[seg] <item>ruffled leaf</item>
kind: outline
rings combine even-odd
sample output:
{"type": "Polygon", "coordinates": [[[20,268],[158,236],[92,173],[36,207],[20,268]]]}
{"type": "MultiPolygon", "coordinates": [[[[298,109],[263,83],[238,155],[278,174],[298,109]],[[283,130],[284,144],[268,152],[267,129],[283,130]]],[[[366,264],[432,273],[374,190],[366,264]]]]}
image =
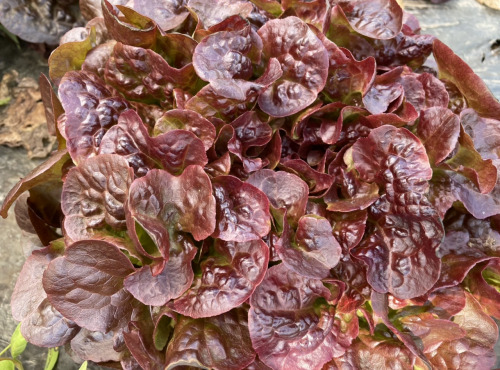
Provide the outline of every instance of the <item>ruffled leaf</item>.
{"type": "MultiPolygon", "coordinates": [[[[416,339],[414,335],[400,330],[400,323],[394,320],[396,322],[390,321],[389,314],[388,296],[385,294],[381,294],[375,291],[372,291],[371,298],[371,303],[373,308],[373,312],[378,316],[387,327],[415,356],[419,357],[419,360],[430,368],[428,361],[419,342],[414,339],[416,339]]],[[[443,327],[444,331],[447,329],[443,327]]]]}
{"type": "Polygon", "coordinates": [[[283,171],[274,172],[274,171],[265,169],[254,173],[248,178],[247,182],[261,190],[268,197],[271,204],[275,209],[285,208],[288,221],[293,228],[297,225],[298,221],[305,213],[309,188],[307,184],[297,176],[283,171]]]}
{"type": "Polygon", "coordinates": [[[65,74],[70,71],[80,70],[88,52],[96,46],[96,32],[94,27],[85,39],[81,41],[75,41],[66,43],[59,46],[49,57],[49,74],[51,79],[57,84],[58,84],[65,74]]]}
{"type": "Polygon", "coordinates": [[[175,130],[186,130],[193,133],[203,142],[205,150],[208,150],[212,145],[216,136],[216,131],[214,125],[198,113],[185,109],[173,109],[166,112],[156,121],[153,132],[154,136],[158,136],[165,133],[175,130]]]}
{"type": "Polygon", "coordinates": [[[339,263],[332,272],[333,276],[346,284],[345,289],[337,304],[337,312],[348,313],[358,309],[365,303],[365,301],[370,299],[371,288],[367,281],[366,274],[366,268],[362,263],[351,257],[345,252],[339,263]]]}
{"type": "Polygon", "coordinates": [[[352,28],[357,32],[365,36],[375,39],[389,39],[394,37],[401,31],[403,20],[403,12],[396,0],[379,0],[366,2],[361,0],[355,1],[341,1],[337,5],[342,14],[349,23],[352,28]]]}
{"type": "Polygon", "coordinates": [[[489,260],[494,256],[500,255],[496,250],[496,246],[500,244],[500,233],[491,227],[490,222],[463,216],[457,220],[447,228],[445,237],[437,252],[442,261],[442,270],[440,278],[436,284],[435,288],[454,286],[462,282],[471,269],[477,264],[489,260]]]}
{"type": "Polygon", "coordinates": [[[329,22],[329,19],[331,6],[330,2],[326,0],[315,0],[311,1],[295,0],[281,0],[281,6],[284,11],[288,13],[292,12],[303,21],[316,27],[322,32],[324,28],[329,22]]]}
{"type": "Polygon", "coordinates": [[[173,88],[181,88],[192,89],[195,84],[197,78],[193,66],[189,64],[179,69],[171,67],[165,59],[160,55],[152,50],[126,45],[119,42],[114,46],[113,53],[108,61],[106,66],[105,77],[106,82],[115,88],[129,100],[142,102],[159,104],[165,107],[171,107],[173,102],[173,88]]]}
{"type": "Polygon", "coordinates": [[[238,15],[245,18],[252,12],[252,5],[250,2],[243,0],[189,0],[187,4],[188,8],[195,12],[199,20],[204,28],[208,28],[220,23],[231,16],[238,15]]]}
{"type": "Polygon", "coordinates": [[[329,307],[324,300],[328,298],[330,292],[319,280],[306,278],[286,268],[285,264],[280,264],[269,269],[264,280],[255,291],[250,300],[251,308],[249,314],[249,328],[253,346],[259,357],[265,364],[273,368],[285,368],[304,369],[319,368],[334,357],[342,355],[345,350],[338,343],[334,330],[335,319],[333,307],[329,307]]]}
{"type": "Polygon", "coordinates": [[[192,287],[172,304],[172,308],[183,315],[195,318],[216,316],[224,313],[240,305],[248,299],[263,279],[269,262],[269,250],[266,244],[260,239],[246,242],[239,242],[216,240],[213,246],[213,252],[200,262],[201,275],[195,279],[192,287]]]}
{"type": "Polygon", "coordinates": [[[68,150],[74,162],[78,163],[82,160],[95,154],[106,131],[117,123],[119,115],[130,107],[129,103],[124,99],[113,94],[104,84],[101,80],[91,73],[79,71],[81,72],[68,72],[61,81],[58,92],[66,116],[64,137],[66,137],[68,150]]]}
{"type": "Polygon", "coordinates": [[[380,197],[379,192],[379,186],[375,183],[368,183],[359,179],[359,175],[354,171],[347,171],[343,168],[337,168],[333,169],[331,165],[329,170],[336,175],[336,181],[330,188],[323,198],[328,207],[327,208],[328,211],[339,212],[351,212],[366,209],[376,201],[380,197]]]}
{"type": "Polygon", "coordinates": [[[404,94],[404,87],[398,82],[399,76],[403,70],[401,67],[399,67],[376,77],[372,86],[367,92],[363,98],[364,107],[372,114],[390,113],[397,109],[401,105],[404,94]]]}
{"type": "Polygon", "coordinates": [[[316,99],[318,92],[322,90],[326,83],[328,67],[328,54],[323,44],[314,34],[304,22],[295,17],[289,17],[282,19],[270,21],[260,28],[258,32],[263,41],[263,60],[268,61],[272,58],[277,58],[283,71],[283,76],[275,82],[259,96],[258,102],[261,109],[266,113],[272,116],[279,117],[287,116],[296,113],[310,105],[316,99]]]}
{"type": "Polygon", "coordinates": [[[239,308],[221,315],[207,318],[194,319],[187,317],[181,317],[175,328],[173,336],[167,348],[166,356],[167,370],[184,365],[205,367],[220,370],[239,370],[254,362],[255,356],[249,336],[246,309],[239,308]]]}
{"type": "Polygon", "coordinates": [[[231,123],[234,130],[233,136],[227,144],[228,151],[234,154],[242,161],[245,171],[249,173],[257,171],[269,163],[268,162],[259,157],[255,158],[251,158],[249,154],[250,150],[262,148],[271,141],[273,132],[271,127],[266,123],[261,121],[256,113],[257,112],[246,112],[231,123]]]}
{"type": "Polygon", "coordinates": [[[439,278],[441,259],[435,254],[445,234],[440,218],[424,197],[415,194],[400,205],[392,203],[386,195],[382,196],[370,209],[369,219],[376,224],[374,230],[361,244],[354,248],[352,252],[354,256],[362,261],[368,266],[367,279],[374,290],[383,293],[389,292],[399,299],[407,299],[420,296],[429,291],[439,278]]]}
{"type": "Polygon", "coordinates": [[[216,230],[212,236],[226,241],[245,242],[259,239],[268,234],[271,228],[271,216],[269,210],[269,201],[265,194],[255,187],[232,176],[218,176],[212,180],[217,212],[216,230]]]}
{"type": "Polygon", "coordinates": [[[179,26],[186,20],[189,15],[189,11],[186,7],[186,0],[176,1],[178,0],[163,0],[160,2],[156,2],[154,8],[147,0],[133,0],[133,9],[139,13],[153,20],[159,26],[162,31],[168,31],[179,26]]]}
{"type": "Polygon", "coordinates": [[[500,145],[500,123],[498,120],[480,117],[475,110],[469,108],[463,110],[460,114],[460,121],[466,133],[472,138],[474,147],[484,160],[490,159],[495,160],[500,158],[499,143],[500,145]]]}
{"type": "Polygon", "coordinates": [[[191,264],[197,252],[197,250],[191,238],[182,234],[178,234],[173,238],[169,239],[169,258],[162,269],[159,274],[155,274],[152,267],[147,265],[142,267],[132,274],[125,278],[124,285],[127,290],[138,300],[146,305],[157,306],[163,306],[171,300],[179,297],[190,287],[193,281],[194,275],[191,264]]]}
{"type": "MultiPolygon", "coordinates": [[[[180,176],[174,176],[164,170],[151,170],[143,177],[135,180],[130,187],[128,203],[131,218],[137,222],[150,233],[157,245],[161,245],[160,240],[168,240],[168,233],[172,231],[181,231],[191,233],[195,240],[202,240],[212,234],[215,228],[216,214],[215,199],[212,195],[211,181],[200,166],[188,166],[180,176]]],[[[129,227],[129,232],[136,232],[129,227]]]]}
{"type": "Polygon", "coordinates": [[[323,192],[330,188],[334,180],[333,176],[328,174],[317,171],[310,167],[305,161],[298,159],[294,159],[292,160],[287,160],[282,162],[281,165],[283,169],[298,176],[306,182],[309,186],[311,194],[315,194],[323,192]]]}
{"type": "MultiPolygon", "coordinates": [[[[103,16],[107,28],[111,36],[118,42],[140,47],[148,47],[154,44],[158,31],[156,26],[150,18],[144,16],[129,8],[116,4],[120,9],[122,13],[126,17],[119,17],[120,11],[110,2],[103,0],[102,3],[102,15],[97,16],[103,16]]],[[[81,0],[89,4],[91,0],[81,0]]]]}
{"type": "Polygon", "coordinates": [[[491,159],[484,160],[479,153],[475,150],[472,138],[461,127],[458,142],[458,147],[453,157],[444,162],[442,167],[453,170],[457,173],[464,176],[473,182],[476,187],[482,194],[486,194],[493,190],[496,185],[497,179],[497,168],[491,159]]]}
{"type": "Polygon", "coordinates": [[[43,289],[42,278],[44,272],[51,261],[59,256],[63,252],[51,247],[47,247],[43,249],[34,251],[32,255],[27,259],[20,274],[20,278],[17,280],[11,300],[11,306],[12,314],[15,320],[21,321],[21,333],[29,342],[38,346],[49,347],[60,346],[70,341],[79,331],[79,327],[72,321],[65,318],[51,305],[47,299],[47,295],[43,289]]]}
{"type": "Polygon", "coordinates": [[[413,73],[404,74],[400,80],[405,92],[405,97],[415,108],[418,111],[434,107],[439,107],[448,108],[449,96],[444,83],[429,73],[417,74],[413,73]]]}
{"type": "Polygon", "coordinates": [[[471,271],[467,277],[466,284],[469,290],[481,305],[487,314],[496,318],[496,319],[500,319],[500,259],[496,258],[478,265],[471,271]]]}
{"type": "Polygon", "coordinates": [[[240,30],[216,32],[204,38],[197,46],[193,55],[193,65],[199,77],[206,81],[210,82],[219,79],[242,79],[247,80],[252,76],[253,72],[252,61],[258,62],[260,59],[260,50],[262,50],[262,42],[259,37],[248,24],[247,26],[240,30]],[[258,54],[253,59],[253,54],[258,54]]]}
{"type": "Polygon", "coordinates": [[[233,80],[217,80],[204,87],[194,96],[186,102],[185,108],[195,111],[199,113],[206,118],[211,120],[216,119],[220,119],[230,122],[254,106],[258,96],[261,91],[266,88],[282,76],[283,71],[279,62],[276,58],[269,60],[266,69],[262,75],[255,81],[233,80]]]}
{"type": "Polygon", "coordinates": [[[376,62],[373,57],[369,57],[361,61],[357,61],[348,49],[340,48],[325,36],[319,33],[318,36],[325,46],[328,53],[329,65],[327,82],[323,91],[330,100],[335,101],[341,101],[346,104],[351,103],[360,103],[363,97],[368,91],[375,79],[376,75],[376,62]]]}
{"type": "Polygon", "coordinates": [[[149,310],[144,310],[136,319],[128,324],[128,330],[123,331],[123,338],[126,346],[141,368],[145,369],[158,370],[164,369],[165,357],[165,353],[155,348],[153,335],[155,327],[152,316],[149,310]]]}
{"type": "Polygon", "coordinates": [[[70,170],[65,181],[61,197],[62,203],[62,210],[65,216],[64,227],[67,236],[73,241],[90,238],[100,229],[104,229],[108,226],[115,230],[124,230],[126,226],[124,204],[127,198],[128,191],[133,179],[132,169],[128,165],[126,160],[116,155],[107,154],[90,158],[81,162],[80,165],[70,170]]]}
{"type": "Polygon", "coordinates": [[[348,251],[355,247],[361,240],[365,232],[367,216],[367,210],[344,213],[329,213],[327,216],[332,225],[333,234],[341,246],[344,251],[348,251]]]}
{"type": "Polygon", "coordinates": [[[150,137],[147,129],[138,114],[132,110],[128,110],[121,114],[117,125],[111,128],[103,137],[99,148],[99,154],[107,153],[120,155],[126,158],[138,177],[145,175],[151,168],[161,167],[173,174],[180,174],[188,165],[198,165],[203,166],[208,163],[203,142],[191,132],[186,130],[173,130],[155,137],[150,137]]]}
{"type": "Polygon", "coordinates": [[[416,133],[426,148],[430,163],[434,165],[443,161],[454,149],[460,133],[460,119],[448,109],[440,107],[432,107],[421,112],[420,119],[418,124],[416,133]]]}
{"type": "Polygon", "coordinates": [[[393,197],[397,193],[402,193],[410,191],[417,193],[424,193],[428,188],[427,180],[431,179],[432,173],[426,151],[420,140],[404,128],[397,128],[385,125],[371,131],[368,137],[360,139],[352,146],[352,160],[363,181],[374,182],[386,186],[389,196],[393,197]]]}
{"type": "Polygon", "coordinates": [[[298,274],[308,277],[322,279],[330,276],[330,269],[336,266],[340,259],[341,255],[341,247],[333,235],[332,227],[327,219],[320,217],[311,215],[307,215],[300,218],[298,223],[296,232],[293,240],[287,225],[284,232],[285,236],[281,238],[279,242],[275,244],[276,251],[287,267],[298,274]]]}
{"type": "Polygon", "coordinates": [[[453,322],[459,326],[467,335],[462,338],[456,338],[444,343],[436,350],[427,354],[430,362],[435,369],[446,369],[453,365],[462,368],[491,368],[495,362],[495,354],[493,348],[498,338],[498,328],[494,321],[484,312],[479,304],[470,293],[466,293],[466,305],[464,309],[454,316],[453,322]]]}
{"type": "Polygon", "coordinates": [[[399,15],[401,10],[394,0],[385,1],[365,2],[361,1],[343,2],[332,9],[330,26],[326,33],[327,37],[339,46],[350,50],[358,61],[371,56],[375,58],[378,66],[396,67],[406,64],[415,69],[421,66],[432,51],[432,43],[435,36],[427,35],[421,35],[406,23],[401,26],[399,15]],[[375,34],[365,36],[357,32],[358,27],[349,22],[346,16],[340,8],[341,6],[353,9],[356,15],[356,9],[367,7],[382,14],[388,15],[384,18],[377,18],[377,13],[371,14],[372,18],[368,18],[366,22],[361,22],[360,26],[367,24],[371,26],[376,24],[377,22],[391,24],[391,28],[382,27],[374,31],[387,35],[393,34],[390,38],[381,39],[375,34]],[[387,14],[395,3],[397,7],[394,15],[387,14]],[[383,10],[379,8],[385,4],[389,6],[383,10]],[[401,28],[398,32],[394,34],[395,28],[401,28]]]}

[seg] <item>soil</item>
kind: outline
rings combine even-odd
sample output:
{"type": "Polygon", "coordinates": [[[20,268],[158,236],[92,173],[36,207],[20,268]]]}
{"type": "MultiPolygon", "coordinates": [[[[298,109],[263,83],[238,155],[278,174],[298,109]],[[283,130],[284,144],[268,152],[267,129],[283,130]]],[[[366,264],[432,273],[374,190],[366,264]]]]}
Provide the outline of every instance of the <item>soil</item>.
{"type": "MultiPolygon", "coordinates": [[[[500,12],[481,5],[473,0],[451,0],[445,3],[437,4],[422,0],[403,0],[405,9],[416,16],[420,21],[423,33],[434,34],[453,49],[459,55],[483,78],[496,97],[500,99],[500,12]]],[[[0,222],[0,350],[7,346],[11,335],[16,326],[10,314],[10,297],[16,280],[25,258],[25,253],[31,250],[36,243],[31,237],[21,234],[11,211],[8,218],[0,222]]],[[[29,112],[21,112],[20,118],[36,109],[39,99],[33,90],[32,81],[37,81],[41,72],[47,73],[48,67],[44,55],[48,51],[22,42],[20,51],[12,41],[0,37],[0,81],[9,74],[16,74],[14,87],[28,86],[25,90],[17,93],[21,98],[31,94],[31,101],[23,106],[15,105],[16,111],[29,110],[29,112]]],[[[21,143],[25,148],[9,148],[0,146],[0,203],[14,184],[40,162],[40,159],[30,160],[27,155],[40,156],[44,149],[52,144],[43,140],[45,133],[39,128],[44,125],[38,125],[39,131],[33,130],[31,132],[35,139],[32,143],[21,143]],[[36,146],[33,142],[44,144],[36,146]]],[[[27,369],[42,369],[45,362],[46,350],[29,345],[20,359],[27,369]]],[[[56,369],[65,370],[75,370],[80,367],[62,350],[56,369]]],[[[0,107],[0,140],[6,125],[2,126],[2,119],[10,107],[0,107]]],[[[500,341],[497,345],[498,358],[496,367],[500,367],[500,341]]],[[[11,104],[19,101],[16,97],[11,99],[11,104]]],[[[92,364],[88,369],[101,369],[92,364]]],[[[0,96],[2,91],[0,83],[0,96]]]]}
{"type": "Polygon", "coordinates": [[[38,85],[38,77],[41,72],[47,73],[48,65],[42,55],[43,50],[36,51],[32,48],[17,48],[14,43],[9,40],[0,38],[0,50],[2,50],[2,57],[0,64],[0,144],[15,147],[25,147],[29,158],[45,158],[52,150],[56,138],[49,136],[46,124],[45,113],[38,85]]]}
{"type": "MultiPolygon", "coordinates": [[[[497,46],[500,42],[500,11],[486,7],[473,0],[453,0],[440,4],[436,4],[423,0],[404,0],[405,10],[415,15],[420,22],[422,33],[432,34],[451,47],[485,82],[496,97],[500,99],[500,48],[497,46]]],[[[432,64],[432,58],[428,64],[432,64]]]]}
{"type": "MultiPolygon", "coordinates": [[[[41,101],[38,90],[38,78],[41,73],[49,74],[45,49],[21,42],[21,50],[14,43],[7,39],[0,37],[0,81],[13,78],[13,83],[6,83],[12,98],[8,105],[0,107],[0,140],[8,138],[12,144],[17,140],[17,147],[0,146],[0,204],[4,199],[7,193],[16,183],[21,178],[42,161],[39,157],[45,157],[50,151],[52,144],[47,133],[44,112],[40,108],[41,101]],[[23,129],[18,137],[13,136],[16,127],[15,119],[23,129]],[[6,116],[11,124],[5,126],[6,116]]],[[[28,253],[37,246],[37,242],[29,234],[21,233],[11,208],[8,219],[0,220],[0,351],[9,344],[10,337],[17,325],[11,316],[10,299],[17,278],[28,253]]],[[[27,370],[44,368],[47,353],[47,349],[36,347],[29,344],[19,359],[27,370]]],[[[80,367],[61,348],[56,370],[76,370],[80,367]]],[[[104,368],[89,364],[88,369],[96,370],[104,368]]],[[[2,86],[0,82],[0,95],[2,86]]]]}

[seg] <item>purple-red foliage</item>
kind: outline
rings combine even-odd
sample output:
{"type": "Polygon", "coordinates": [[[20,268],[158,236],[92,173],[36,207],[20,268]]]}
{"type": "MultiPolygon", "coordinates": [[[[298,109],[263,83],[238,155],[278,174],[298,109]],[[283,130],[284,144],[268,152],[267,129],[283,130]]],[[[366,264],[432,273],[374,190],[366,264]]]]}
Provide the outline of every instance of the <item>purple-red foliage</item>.
{"type": "Polygon", "coordinates": [[[27,232],[37,233],[45,247],[34,251],[25,264],[12,295],[12,312],[27,340],[42,347],[68,346],[76,358],[125,369],[161,369],[188,366],[222,369],[395,369],[431,366],[437,369],[485,369],[494,365],[498,329],[490,316],[500,319],[500,182],[496,179],[500,161],[500,105],[477,75],[442,42],[419,32],[418,21],[399,7],[395,0],[316,1],[288,0],[136,0],[131,2],[80,0],[88,26],[68,34],[50,58],[50,76],[57,95],[45,75],[40,79],[50,132],[60,140],[58,150],[10,191],[0,212],[3,217],[17,198],[16,218],[27,232]],[[439,70],[423,64],[432,52],[439,70]]]}

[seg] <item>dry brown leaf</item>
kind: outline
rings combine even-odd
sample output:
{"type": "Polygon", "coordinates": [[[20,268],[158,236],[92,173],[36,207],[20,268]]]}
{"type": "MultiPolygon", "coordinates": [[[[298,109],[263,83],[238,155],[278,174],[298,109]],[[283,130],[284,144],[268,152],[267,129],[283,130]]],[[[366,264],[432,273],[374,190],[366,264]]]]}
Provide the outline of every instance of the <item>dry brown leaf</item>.
{"type": "Polygon", "coordinates": [[[0,108],[0,144],[12,147],[23,147],[27,150],[28,158],[41,158],[45,157],[52,151],[55,139],[48,133],[44,109],[37,81],[30,77],[19,79],[17,71],[12,70],[4,74],[0,84],[0,101],[9,102],[4,106],[0,108]]]}

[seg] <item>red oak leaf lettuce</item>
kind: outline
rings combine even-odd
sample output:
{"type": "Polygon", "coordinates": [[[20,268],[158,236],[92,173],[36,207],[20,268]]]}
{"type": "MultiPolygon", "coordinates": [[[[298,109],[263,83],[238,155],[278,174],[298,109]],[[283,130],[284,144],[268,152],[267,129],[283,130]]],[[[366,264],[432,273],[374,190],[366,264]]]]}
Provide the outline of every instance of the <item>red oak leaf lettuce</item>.
{"type": "Polygon", "coordinates": [[[118,328],[131,317],[134,306],[133,297],[124,289],[123,282],[124,278],[134,271],[133,265],[117,246],[105,241],[91,240],[82,240],[74,243],[67,248],[64,255],[53,260],[47,267],[43,275],[43,286],[47,294],[49,302],[66,317],[71,319],[86,329],[106,333],[113,329],[118,328]],[[65,300],[66,296],[71,296],[72,300],[65,300]]]}
{"type": "Polygon", "coordinates": [[[494,321],[483,311],[480,305],[469,293],[465,292],[466,298],[466,305],[464,309],[454,316],[453,323],[457,324],[466,335],[464,337],[460,337],[457,330],[454,337],[451,337],[448,341],[444,341],[438,348],[427,355],[432,366],[438,369],[446,369],[453,365],[465,368],[481,367],[484,368],[490,368],[494,366],[495,358],[493,347],[498,339],[498,328],[494,321]]]}
{"type": "Polygon", "coordinates": [[[427,203],[423,197],[415,196],[413,200],[401,205],[392,204],[385,195],[377,201],[370,209],[369,219],[375,221],[375,227],[372,234],[353,250],[353,255],[368,265],[367,280],[374,289],[380,292],[389,292],[398,298],[410,298],[422,295],[430,290],[439,277],[441,259],[435,254],[443,238],[443,228],[439,217],[431,205],[427,203]],[[415,209],[415,214],[411,211],[415,209]]]}
{"type": "Polygon", "coordinates": [[[126,230],[126,223],[124,206],[133,177],[132,171],[125,160],[117,155],[108,154],[94,157],[82,161],[79,165],[68,172],[61,196],[62,202],[62,210],[65,216],[64,225],[66,236],[75,241],[92,237],[97,231],[108,226],[115,230],[126,230]]]}
{"type": "Polygon", "coordinates": [[[215,228],[216,216],[215,199],[212,194],[211,181],[200,166],[191,165],[187,167],[180,176],[174,176],[163,170],[151,170],[143,177],[135,180],[130,186],[128,204],[127,221],[129,233],[139,249],[147,257],[151,257],[150,253],[146,252],[139,242],[135,225],[137,223],[145,230],[153,240],[164,259],[168,259],[169,241],[171,234],[179,231],[191,233],[195,240],[202,240],[212,234],[215,228]]]}
{"type": "Polygon", "coordinates": [[[283,76],[261,94],[258,101],[261,109],[272,116],[279,117],[291,115],[305,108],[315,100],[318,92],[322,90],[326,82],[328,66],[328,55],[324,46],[321,42],[302,20],[295,17],[289,17],[282,19],[270,21],[257,31],[263,42],[263,57],[265,61],[277,57],[283,71],[283,76]]]}
{"type": "MultiPolygon", "coordinates": [[[[321,369],[492,368],[498,331],[490,316],[500,318],[500,176],[500,105],[477,75],[442,42],[422,33],[418,19],[402,10],[397,0],[80,0],[82,23],[65,34],[49,59],[49,78],[40,76],[41,96],[50,134],[59,141],[57,150],[6,194],[0,213],[5,218],[14,201],[16,221],[30,239],[38,237],[41,246],[30,252],[12,295],[12,311],[24,337],[33,344],[48,347],[64,346],[76,361],[90,361],[106,367],[132,369],[210,368],[215,369],[321,369]],[[425,62],[432,52],[436,62],[425,62]]],[[[69,14],[57,3],[51,13],[69,14]]],[[[7,5],[26,0],[0,0],[7,5]]],[[[19,11],[7,8],[7,17],[19,11]]]]}
{"type": "Polygon", "coordinates": [[[106,65],[105,78],[106,82],[115,88],[129,100],[147,103],[156,103],[166,107],[173,105],[173,88],[192,88],[196,83],[196,75],[194,72],[193,65],[189,64],[179,69],[170,66],[168,62],[159,54],[151,50],[117,43],[114,47],[113,52],[106,65]]]}
{"type": "Polygon", "coordinates": [[[417,128],[417,134],[426,148],[430,164],[438,164],[444,160],[454,149],[460,133],[460,119],[448,109],[436,106],[425,110],[421,112],[420,119],[417,128]]]}
{"type": "Polygon", "coordinates": [[[249,173],[254,172],[269,164],[269,161],[264,161],[260,158],[251,158],[249,155],[252,149],[258,150],[261,147],[263,147],[270,142],[273,134],[272,129],[268,124],[260,120],[255,112],[246,112],[231,123],[234,130],[234,133],[231,139],[227,144],[227,147],[230,152],[234,154],[242,161],[245,171],[249,173]]]}
{"type": "Polygon", "coordinates": [[[125,288],[138,300],[146,305],[157,306],[163,306],[171,300],[179,297],[190,287],[193,281],[194,275],[191,265],[191,262],[195,257],[197,250],[192,239],[188,235],[176,234],[173,238],[169,238],[169,249],[168,260],[165,264],[162,270],[158,273],[149,266],[144,266],[125,278],[124,283],[125,288]]]}
{"type": "Polygon", "coordinates": [[[131,106],[125,99],[113,94],[111,89],[105,85],[101,80],[91,73],[85,72],[71,72],[66,74],[59,85],[58,94],[65,112],[65,133],[62,135],[66,138],[68,150],[73,160],[77,162],[96,153],[105,132],[111,127],[116,124],[120,113],[131,106]]]}
{"type": "Polygon", "coordinates": [[[169,369],[184,365],[192,366],[196,365],[220,370],[227,369],[241,369],[254,362],[255,356],[250,340],[247,317],[247,308],[238,308],[228,312],[214,317],[194,319],[187,317],[181,317],[175,328],[172,338],[167,348],[166,357],[169,369]]]}
{"type": "Polygon", "coordinates": [[[250,2],[243,0],[229,1],[231,0],[189,0],[187,5],[189,9],[195,12],[201,23],[202,27],[207,28],[218,24],[234,15],[239,15],[243,17],[248,17],[252,10],[252,5],[250,2]]]}
{"type": "Polygon", "coordinates": [[[276,251],[285,265],[293,271],[304,276],[318,279],[330,277],[330,269],[336,266],[340,259],[341,253],[341,248],[337,241],[334,237],[331,225],[327,219],[313,215],[305,215],[299,219],[296,232],[294,236],[290,235],[290,229],[286,222],[284,235],[279,242],[275,244],[276,251]]]}
{"type": "Polygon", "coordinates": [[[334,307],[330,307],[324,300],[329,298],[329,291],[319,280],[306,278],[288,269],[283,263],[269,269],[263,282],[255,291],[250,300],[251,308],[249,314],[249,327],[252,344],[260,359],[267,365],[273,368],[283,368],[292,367],[296,369],[305,369],[316,368],[336,357],[343,354],[345,350],[337,341],[337,334],[334,329],[335,317],[334,307]]]}
{"type": "Polygon", "coordinates": [[[157,136],[171,131],[180,129],[189,131],[193,133],[203,142],[205,150],[208,150],[212,145],[216,136],[216,130],[212,123],[196,112],[185,109],[174,109],[166,112],[156,121],[153,132],[154,136],[157,136]]]}
{"type": "Polygon", "coordinates": [[[466,284],[469,290],[483,307],[484,311],[498,320],[500,316],[500,293],[498,289],[498,285],[500,272],[500,259],[496,258],[480,264],[473,269],[467,278],[466,284]]]}
{"type": "Polygon", "coordinates": [[[374,39],[390,39],[397,35],[401,29],[403,18],[403,13],[396,0],[379,0],[370,2],[360,1],[339,1],[338,6],[341,13],[353,28],[356,32],[374,39]]]}
{"type": "Polygon", "coordinates": [[[79,328],[74,322],[63,317],[49,302],[46,294],[43,288],[42,279],[43,274],[49,264],[52,260],[60,255],[62,251],[56,249],[52,247],[48,247],[35,251],[26,261],[20,274],[21,278],[16,285],[11,300],[12,315],[16,320],[21,321],[21,332],[25,338],[35,345],[46,347],[60,346],[70,341],[78,332],[79,328]]]}
{"type": "Polygon", "coordinates": [[[213,253],[204,258],[200,264],[201,276],[197,277],[190,289],[173,303],[172,309],[184,315],[195,318],[215,316],[231,310],[232,308],[237,307],[248,299],[264,277],[269,259],[269,251],[267,245],[262,240],[257,240],[244,242],[224,241],[216,239],[213,245],[213,253]]]}
{"type": "Polygon", "coordinates": [[[466,99],[468,106],[476,110],[479,115],[487,118],[500,119],[500,103],[491,93],[479,76],[475,74],[469,66],[462,60],[449,48],[439,40],[435,40],[433,44],[433,51],[438,67],[440,77],[447,80],[456,86],[466,99]]]}
{"type": "Polygon", "coordinates": [[[240,79],[247,80],[252,76],[253,72],[252,62],[258,62],[260,59],[260,53],[262,49],[262,42],[259,36],[255,34],[249,24],[245,27],[238,30],[217,32],[207,36],[197,45],[193,55],[193,65],[199,77],[209,82],[221,79],[240,79]]]}
{"type": "Polygon", "coordinates": [[[271,226],[271,216],[269,210],[269,201],[265,194],[257,188],[234,177],[228,176],[218,176],[212,180],[217,211],[216,230],[211,236],[227,241],[243,242],[260,239],[269,233],[271,226]]]}
{"type": "Polygon", "coordinates": [[[275,172],[267,169],[256,172],[249,177],[248,182],[259,189],[266,194],[269,199],[271,205],[276,209],[282,208],[286,211],[287,219],[294,228],[298,221],[305,213],[307,202],[307,196],[309,189],[306,183],[297,176],[286,172],[281,171],[275,172]]]}
{"type": "Polygon", "coordinates": [[[180,174],[188,165],[198,165],[203,166],[208,163],[203,142],[193,133],[182,129],[169,131],[151,138],[146,127],[137,113],[132,110],[127,110],[121,114],[117,124],[108,131],[102,139],[99,149],[99,154],[109,153],[124,156],[138,177],[145,175],[151,168],[161,167],[173,174],[180,174]]]}

